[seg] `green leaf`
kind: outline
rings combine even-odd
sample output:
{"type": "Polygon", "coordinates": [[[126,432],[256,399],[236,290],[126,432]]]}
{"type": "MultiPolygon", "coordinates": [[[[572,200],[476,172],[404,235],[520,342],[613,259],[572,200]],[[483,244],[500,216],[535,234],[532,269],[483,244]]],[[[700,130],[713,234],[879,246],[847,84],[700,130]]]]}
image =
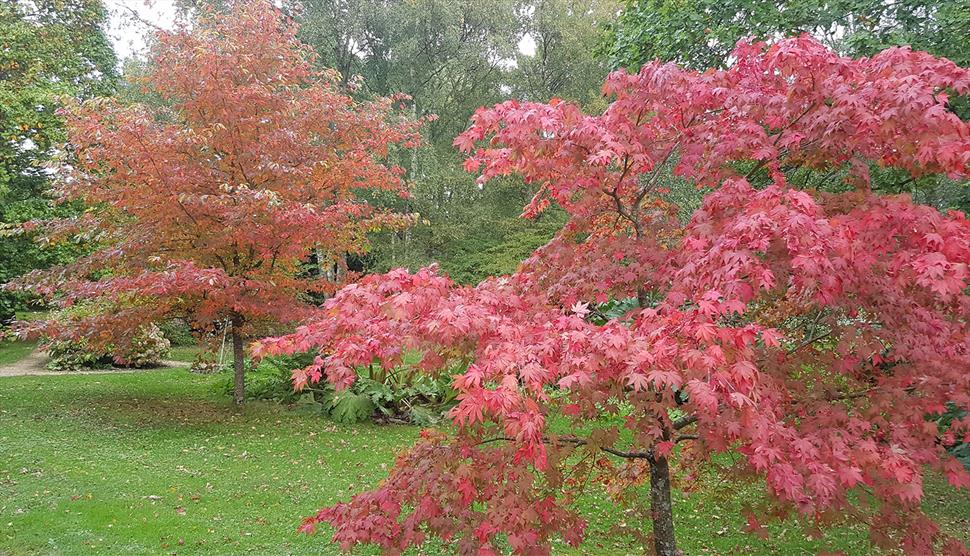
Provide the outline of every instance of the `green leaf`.
{"type": "Polygon", "coordinates": [[[329,415],[334,421],[344,424],[350,424],[362,422],[370,418],[375,410],[376,406],[367,395],[356,394],[351,392],[343,392],[335,395],[330,402],[329,407],[329,415]]]}

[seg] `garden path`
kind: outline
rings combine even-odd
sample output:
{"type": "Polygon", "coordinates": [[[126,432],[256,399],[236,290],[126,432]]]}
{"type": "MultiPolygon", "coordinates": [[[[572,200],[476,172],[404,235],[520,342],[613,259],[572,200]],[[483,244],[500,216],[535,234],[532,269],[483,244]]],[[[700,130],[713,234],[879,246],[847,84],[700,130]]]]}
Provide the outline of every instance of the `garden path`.
{"type": "Polygon", "coordinates": [[[43,350],[37,349],[25,357],[15,362],[5,365],[0,365],[0,377],[35,375],[58,375],[95,374],[108,374],[142,372],[168,369],[174,367],[187,367],[188,363],[171,360],[163,360],[160,367],[137,369],[111,368],[69,372],[63,372],[51,371],[46,368],[46,364],[49,358],[43,350]]]}

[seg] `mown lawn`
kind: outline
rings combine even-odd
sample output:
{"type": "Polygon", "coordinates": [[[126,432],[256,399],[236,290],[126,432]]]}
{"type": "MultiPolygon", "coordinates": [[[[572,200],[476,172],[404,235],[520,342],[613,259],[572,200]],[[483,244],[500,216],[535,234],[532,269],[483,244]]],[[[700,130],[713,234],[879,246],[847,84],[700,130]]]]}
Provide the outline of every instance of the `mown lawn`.
{"type": "Polygon", "coordinates": [[[36,346],[36,342],[27,342],[12,340],[0,340],[0,366],[12,364],[24,358],[32,352],[36,346]]]}
{"type": "Polygon", "coordinates": [[[198,356],[204,352],[204,350],[196,346],[172,346],[167,357],[169,359],[180,362],[191,363],[195,361],[198,356]]]}
{"type": "MultiPolygon", "coordinates": [[[[342,426],[271,403],[254,403],[237,412],[217,391],[221,377],[196,375],[180,369],[129,374],[0,378],[0,554],[337,554],[325,535],[310,538],[294,533],[300,517],[378,482],[397,451],[413,441],[419,429],[405,426],[342,426]]],[[[797,523],[773,525],[767,542],[742,533],[741,505],[757,498],[756,488],[724,484],[708,478],[690,496],[678,495],[676,511],[681,545],[688,554],[797,554],[837,548],[853,555],[870,553],[862,528],[850,525],[830,532],[821,540],[809,540],[797,523]]],[[[639,554],[633,539],[616,534],[616,524],[643,530],[642,521],[630,512],[618,511],[600,498],[588,494],[583,501],[590,524],[589,542],[579,551],[557,547],[556,553],[591,554],[639,554]]],[[[970,496],[949,494],[936,480],[927,499],[934,514],[954,533],[970,532],[970,496]]],[[[432,545],[421,554],[451,553],[448,549],[432,545]]]]}
{"type": "MultiPolygon", "coordinates": [[[[29,355],[37,346],[37,341],[23,341],[7,338],[9,339],[0,339],[0,366],[9,365],[17,362],[29,355]]],[[[25,321],[36,320],[44,317],[47,312],[31,311],[21,311],[16,313],[16,319],[20,321],[25,321]]]]}

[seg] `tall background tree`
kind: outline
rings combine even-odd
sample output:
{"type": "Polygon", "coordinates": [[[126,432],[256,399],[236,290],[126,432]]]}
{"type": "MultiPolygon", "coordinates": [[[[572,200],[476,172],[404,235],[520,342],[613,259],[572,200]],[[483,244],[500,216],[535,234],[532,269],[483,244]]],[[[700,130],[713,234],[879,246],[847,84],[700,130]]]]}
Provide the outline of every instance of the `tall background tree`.
{"type": "Polygon", "coordinates": [[[275,323],[299,321],[312,304],[311,293],[333,291],[329,276],[304,271],[301,264],[312,253],[336,254],[364,252],[367,232],[401,222],[403,218],[374,209],[356,195],[364,189],[404,194],[401,169],[383,163],[393,149],[417,147],[419,123],[398,111],[401,100],[379,97],[359,102],[344,94],[336,72],[314,69],[312,51],[296,39],[296,29],[268,2],[239,2],[229,12],[205,11],[191,25],[159,34],[154,59],[137,85],[157,97],[158,103],[130,105],[103,97],[72,108],[67,116],[70,153],[60,170],[56,189],[62,201],[83,202],[87,208],[80,216],[40,223],[52,242],[82,236],[95,243],[93,252],[67,265],[31,273],[19,281],[27,290],[44,295],[68,313],[31,325],[28,330],[54,338],[83,339],[93,347],[109,342],[124,347],[138,326],[173,316],[186,317],[200,330],[228,323],[234,355],[236,403],[244,401],[243,340],[275,323]]]}
{"type": "Polygon", "coordinates": [[[451,143],[477,108],[511,98],[548,98],[549,94],[596,106],[600,99],[599,87],[609,67],[595,55],[595,47],[604,40],[602,24],[606,14],[616,12],[617,2],[610,0],[542,1],[502,0],[467,2],[452,0],[345,0],[335,1],[305,0],[285,3],[285,8],[301,25],[300,37],[320,53],[320,64],[338,69],[346,83],[359,74],[365,84],[355,96],[386,95],[399,90],[413,97],[416,117],[434,114],[438,118],[423,129],[424,147],[402,155],[399,160],[413,183],[413,197],[395,204],[397,209],[421,214],[421,220],[412,228],[382,235],[364,264],[371,270],[384,270],[396,266],[418,267],[435,261],[462,282],[476,282],[489,275],[511,272],[530,251],[548,240],[563,218],[554,212],[526,226],[517,217],[523,204],[534,194],[531,187],[514,178],[492,188],[481,189],[461,168],[461,159],[451,143]],[[536,45],[534,54],[521,52],[518,43],[527,35],[536,45]]]}
{"type": "MultiPolygon", "coordinates": [[[[21,231],[19,224],[31,219],[71,212],[71,207],[54,208],[49,198],[49,176],[44,167],[57,147],[64,139],[63,120],[56,112],[64,100],[108,94],[113,90],[117,76],[115,55],[105,34],[106,12],[100,0],[77,0],[67,1],[39,0],[32,2],[4,2],[0,7],[0,241],[0,284],[33,269],[68,260],[77,250],[72,248],[44,249],[21,231]]],[[[20,306],[13,292],[0,291],[0,322],[6,322],[20,306]]]]}
{"type": "Polygon", "coordinates": [[[745,37],[768,38],[807,33],[840,52],[855,56],[869,56],[891,46],[906,45],[948,58],[963,67],[970,65],[970,47],[965,39],[970,33],[970,2],[966,0],[786,0],[771,2],[751,0],[628,0],[622,13],[612,27],[613,35],[610,53],[615,65],[634,69],[654,59],[673,61],[691,68],[724,67],[737,41],[745,37]]]}
{"type": "Polygon", "coordinates": [[[588,111],[602,110],[606,104],[601,92],[601,86],[609,67],[604,59],[596,53],[596,47],[609,35],[605,32],[608,25],[613,22],[620,6],[618,2],[595,0],[537,0],[519,3],[521,30],[532,51],[516,53],[516,66],[509,78],[510,97],[522,100],[544,101],[554,97],[574,102],[582,106],[588,111]]]}
{"type": "MultiPolygon", "coordinates": [[[[890,46],[907,46],[949,59],[964,68],[970,64],[970,0],[789,0],[766,2],[752,0],[628,0],[621,14],[610,27],[610,36],[605,49],[613,65],[634,71],[644,64],[656,59],[676,62],[690,68],[725,67],[730,63],[729,54],[742,38],[773,39],[807,33],[842,54],[852,56],[871,56],[890,46]]],[[[885,192],[908,192],[921,202],[943,209],[952,208],[970,212],[970,187],[965,181],[955,182],[945,176],[928,176],[917,179],[890,170],[874,177],[874,187],[885,192]]],[[[970,97],[953,95],[948,102],[948,108],[966,121],[970,118],[970,97]]]]}

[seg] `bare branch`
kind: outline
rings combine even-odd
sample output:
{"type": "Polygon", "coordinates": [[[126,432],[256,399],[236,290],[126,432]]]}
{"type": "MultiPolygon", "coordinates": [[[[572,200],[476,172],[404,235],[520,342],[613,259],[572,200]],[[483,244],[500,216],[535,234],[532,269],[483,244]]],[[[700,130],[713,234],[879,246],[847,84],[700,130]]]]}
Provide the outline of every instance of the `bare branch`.
{"type": "MultiPolygon", "coordinates": [[[[653,458],[653,451],[625,451],[610,447],[600,446],[600,450],[615,456],[627,459],[649,459],[653,458]]],[[[544,437],[543,442],[549,444],[566,444],[578,446],[584,446],[590,444],[589,440],[575,437],[560,437],[555,439],[544,437]]],[[[476,445],[481,445],[501,441],[515,441],[516,439],[509,437],[502,436],[500,437],[493,437],[477,443],[476,445]]]]}

